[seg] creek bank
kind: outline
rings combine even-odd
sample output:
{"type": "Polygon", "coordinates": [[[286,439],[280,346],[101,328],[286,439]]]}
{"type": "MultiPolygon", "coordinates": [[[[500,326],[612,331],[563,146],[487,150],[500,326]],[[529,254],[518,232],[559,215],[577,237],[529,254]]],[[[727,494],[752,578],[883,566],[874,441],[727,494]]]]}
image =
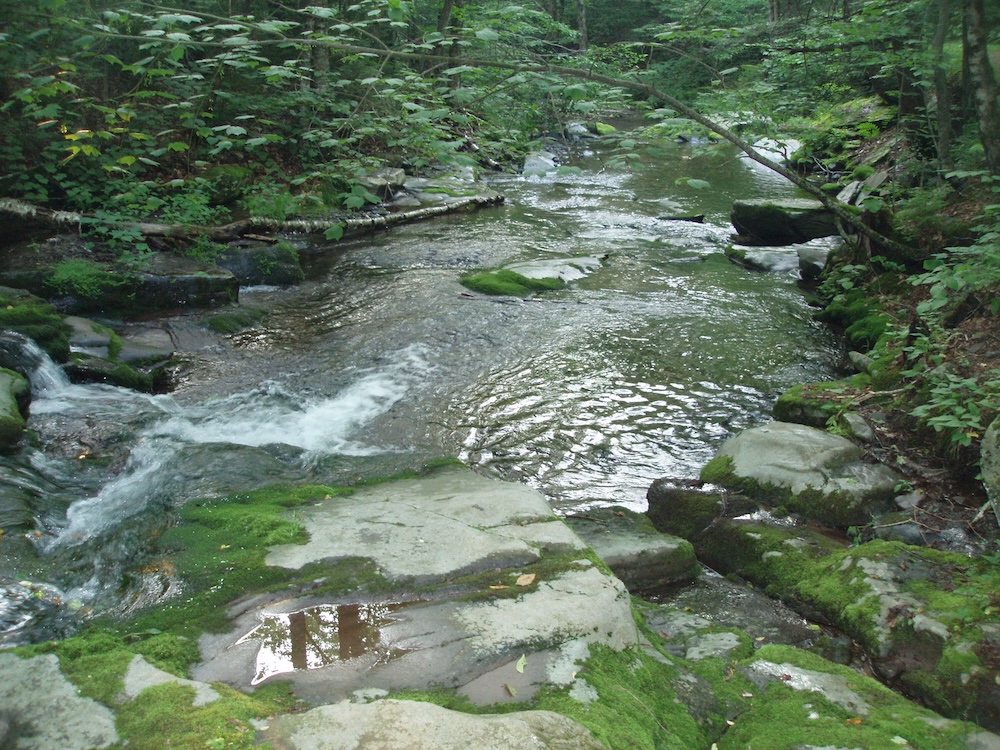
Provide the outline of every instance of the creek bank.
{"type": "MultiPolygon", "coordinates": [[[[67,640],[20,648],[0,661],[0,684],[19,686],[16,720],[27,737],[44,722],[50,734],[73,730],[75,718],[43,711],[55,696],[84,694],[95,704],[86,715],[108,717],[106,731],[80,747],[108,747],[120,741],[141,749],[219,739],[247,748],[255,737],[292,750],[468,747],[473,737],[492,748],[671,748],[759,746],[785,750],[803,746],[1000,748],[1000,738],[908,702],[869,678],[801,649],[814,648],[815,629],[763,596],[715,577],[674,592],[659,604],[633,599],[587,545],[550,511],[542,495],[522,485],[492,481],[453,466],[424,475],[352,490],[318,487],[271,489],[185,506],[181,524],[160,539],[160,575],[179,577],[184,597],[109,630],[106,622],[67,640]],[[15,674],[53,672],[24,691],[15,674]]],[[[642,522],[612,511],[601,527],[642,522]]],[[[646,528],[645,537],[656,548],[655,534],[646,528]]]]}
{"type": "MultiPolygon", "coordinates": [[[[78,690],[116,721],[110,734],[90,740],[91,748],[122,742],[138,748],[219,740],[248,748],[255,737],[293,750],[467,747],[474,736],[496,748],[671,748],[759,746],[785,750],[803,746],[968,748],[971,737],[983,748],[997,748],[1000,738],[907,702],[872,680],[793,646],[810,647],[811,627],[759,596],[717,579],[662,605],[635,600],[580,537],[553,515],[539,492],[450,466],[420,476],[350,490],[325,487],[275,488],[184,506],[181,523],[162,537],[157,555],[161,575],[177,577],[185,599],[156,608],[111,628],[107,622],[66,640],[17,649],[0,667],[33,670],[44,662],[61,671],[36,685],[19,706],[17,718],[26,734],[43,721],[59,731],[65,724],[40,711],[58,691],[78,690]]],[[[646,530],[650,548],[659,546],[654,534],[646,530]]],[[[639,520],[610,514],[626,525],[639,520]]]]}

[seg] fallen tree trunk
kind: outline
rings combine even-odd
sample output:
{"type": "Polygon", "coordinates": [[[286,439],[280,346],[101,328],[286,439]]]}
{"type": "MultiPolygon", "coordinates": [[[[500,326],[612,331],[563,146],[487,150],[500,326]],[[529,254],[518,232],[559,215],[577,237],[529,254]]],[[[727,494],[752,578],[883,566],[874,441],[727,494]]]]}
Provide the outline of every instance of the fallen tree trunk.
{"type": "MultiPolygon", "coordinates": [[[[282,221],[265,217],[253,217],[219,226],[206,226],[122,221],[115,226],[135,229],[145,236],[184,239],[205,235],[215,241],[223,242],[238,239],[259,228],[277,232],[319,233],[338,226],[346,232],[384,228],[418,221],[467,209],[500,205],[505,199],[502,194],[488,193],[411,211],[344,219],[296,219],[282,221]]],[[[15,199],[0,199],[0,215],[22,220],[26,223],[80,232],[84,225],[95,220],[85,214],[47,209],[15,199]]]]}

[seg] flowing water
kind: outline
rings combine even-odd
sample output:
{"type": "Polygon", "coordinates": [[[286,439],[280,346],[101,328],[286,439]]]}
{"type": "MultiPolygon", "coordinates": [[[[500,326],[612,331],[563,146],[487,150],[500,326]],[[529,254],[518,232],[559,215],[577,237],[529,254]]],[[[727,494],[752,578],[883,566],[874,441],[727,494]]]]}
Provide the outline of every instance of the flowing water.
{"type": "MultiPolygon", "coordinates": [[[[297,289],[244,289],[240,303],[270,310],[264,323],[196,356],[172,395],[149,397],[106,386],[74,386],[58,380],[37,386],[30,425],[38,437],[32,446],[0,461],[0,479],[30,499],[41,529],[32,542],[40,557],[33,592],[62,616],[68,609],[122,612],[176,592],[150,589],[136,571],[152,535],[172,518],[171,510],[190,500],[274,481],[343,481],[415,468],[430,458],[455,455],[481,473],[528,484],[542,490],[558,514],[610,503],[643,510],[647,486],[657,477],[693,478],[726,436],[768,417],[775,395],[795,383],[828,377],[835,361],[834,341],[817,323],[798,285],[794,249],[783,250],[777,272],[752,273],[727,261],[729,205],[737,198],[794,196],[794,188],[725,149],[675,145],[664,159],[633,172],[606,168],[600,153],[580,152],[573,160],[580,173],[495,178],[491,186],[507,195],[505,206],[398,228],[388,233],[304,250],[308,280],[297,289]],[[520,262],[574,257],[607,256],[599,268],[564,289],[526,300],[468,295],[458,281],[468,271],[520,262]],[[657,218],[688,213],[706,214],[705,224],[657,218]],[[700,191],[678,181],[688,176],[707,180],[713,187],[700,191]]],[[[0,628],[8,641],[33,639],[59,630],[37,608],[24,615],[22,583],[3,587],[4,559],[0,558],[0,628]]]]}

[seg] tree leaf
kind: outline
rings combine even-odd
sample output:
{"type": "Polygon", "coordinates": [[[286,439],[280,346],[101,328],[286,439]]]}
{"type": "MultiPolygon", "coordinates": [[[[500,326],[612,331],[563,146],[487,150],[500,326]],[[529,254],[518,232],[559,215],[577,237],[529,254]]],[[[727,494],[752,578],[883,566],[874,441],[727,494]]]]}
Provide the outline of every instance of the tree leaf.
{"type": "Polygon", "coordinates": [[[526,657],[523,653],[518,660],[516,664],[516,668],[517,672],[523,674],[526,664],[526,657]]]}
{"type": "Polygon", "coordinates": [[[336,241],[341,239],[344,234],[344,229],[343,225],[337,224],[325,229],[324,236],[327,240],[336,241]]]}
{"type": "Polygon", "coordinates": [[[526,586],[530,585],[534,582],[536,578],[536,574],[524,574],[518,577],[515,583],[518,586],[526,586]]]}
{"type": "Polygon", "coordinates": [[[493,42],[498,41],[500,38],[499,34],[495,31],[489,28],[484,28],[476,32],[476,37],[482,41],[493,42]]]}

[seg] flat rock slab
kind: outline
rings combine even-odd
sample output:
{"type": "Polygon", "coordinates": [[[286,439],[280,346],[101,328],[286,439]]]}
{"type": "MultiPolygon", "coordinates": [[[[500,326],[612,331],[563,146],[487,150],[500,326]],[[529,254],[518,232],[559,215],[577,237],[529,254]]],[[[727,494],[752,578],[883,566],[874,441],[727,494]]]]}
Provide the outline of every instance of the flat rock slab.
{"type": "Polygon", "coordinates": [[[622,508],[592,509],[566,518],[566,523],[587,543],[630,590],[644,590],[693,580],[700,574],[700,568],[693,547],[688,541],[657,531],[647,516],[622,508]]]}
{"type": "Polygon", "coordinates": [[[277,750],[467,750],[471,748],[488,748],[492,750],[523,750],[528,747],[543,750],[603,750],[604,745],[596,740],[583,726],[561,715],[545,711],[531,711],[497,715],[472,715],[455,712],[432,704],[405,701],[383,700],[370,704],[344,703],[320,707],[300,715],[286,715],[274,720],[264,735],[277,750]]]}
{"type": "Polygon", "coordinates": [[[292,680],[297,694],[316,705],[344,700],[360,689],[401,690],[441,686],[458,689],[474,702],[485,705],[505,701],[515,694],[525,701],[542,685],[569,685],[577,680],[575,664],[587,658],[592,643],[620,650],[638,643],[638,635],[626,586],[585,559],[586,546],[568,527],[552,515],[542,495],[527,487],[483,478],[465,469],[378,486],[344,497],[330,499],[297,515],[311,536],[308,544],[273,547],[266,560],[271,565],[296,569],[315,561],[358,557],[371,559],[388,579],[420,582],[422,593],[390,599],[364,599],[353,593],[319,598],[266,595],[233,606],[234,628],[228,635],[204,635],[200,643],[203,659],[191,676],[205,682],[222,681],[247,690],[271,678],[292,680]],[[560,554],[559,563],[514,585],[523,566],[560,554]],[[475,585],[455,586],[456,576],[491,571],[475,585]]]}
{"type": "Polygon", "coordinates": [[[284,545],[273,548],[266,558],[267,565],[296,569],[308,563],[334,558],[361,557],[373,559],[384,576],[394,580],[407,579],[420,580],[471,573],[493,568],[512,568],[538,561],[542,552],[563,553],[585,549],[584,543],[553,515],[542,494],[524,485],[494,481],[464,470],[444,472],[428,478],[395,482],[366,489],[347,498],[335,498],[296,514],[311,538],[306,545],[284,545]]]}
{"type": "Polygon", "coordinates": [[[1,746],[28,750],[85,750],[108,747],[118,742],[114,716],[108,708],[92,699],[80,697],[76,688],[60,673],[57,656],[51,655],[38,656],[31,659],[21,659],[9,653],[0,653],[0,707],[12,719],[18,736],[8,745],[5,737],[0,736],[1,746]]]}

